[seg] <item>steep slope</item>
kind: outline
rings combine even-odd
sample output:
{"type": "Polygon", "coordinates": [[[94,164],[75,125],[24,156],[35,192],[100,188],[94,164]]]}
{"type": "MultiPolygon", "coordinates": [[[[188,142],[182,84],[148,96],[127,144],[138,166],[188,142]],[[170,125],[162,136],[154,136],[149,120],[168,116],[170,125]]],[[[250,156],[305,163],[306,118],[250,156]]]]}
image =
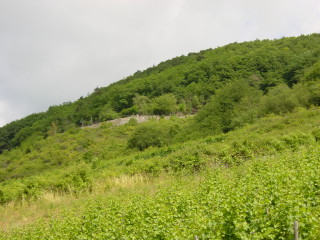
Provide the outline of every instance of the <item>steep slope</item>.
{"type": "MultiPolygon", "coordinates": [[[[318,78],[317,71],[319,67],[320,44],[320,34],[311,34],[313,35],[279,39],[230,44],[213,50],[209,49],[198,53],[191,53],[187,56],[181,56],[161,63],[157,66],[136,73],[107,87],[97,88],[90,96],[80,99],[73,103],[68,102],[58,106],[52,106],[44,113],[31,115],[21,120],[16,121],[0,128],[0,151],[18,146],[30,136],[35,135],[46,137],[54,132],[62,132],[83,125],[138,113],[143,114],[159,114],[164,115],[179,112],[189,113],[196,111],[210,99],[218,89],[235,80],[245,79],[252,85],[266,93],[268,89],[284,82],[290,86],[299,82],[309,82],[318,78]]],[[[316,96],[314,101],[318,103],[320,98],[316,96]]],[[[318,86],[313,91],[318,93],[318,86]]]]}
{"type": "Polygon", "coordinates": [[[0,129],[0,227],[0,239],[194,239],[196,235],[201,239],[291,239],[293,234],[292,223],[298,220],[300,224],[300,236],[304,239],[319,239],[320,176],[319,172],[320,110],[320,34],[314,34],[307,36],[231,44],[212,50],[207,50],[172,59],[106,87],[97,89],[89,96],[72,103],[50,107],[47,112],[31,115],[21,120],[13,122],[0,129]],[[126,124],[116,126],[106,120],[134,114],[156,114],[161,116],[139,124],[133,116],[126,124]],[[176,113],[189,115],[184,118],[176,117],[176,113]],[[97,123],[96,128],[80,127],[97,123]]]}
{"type": "Polygon", "coordinates": [[[31,139],[19,148],[1,155],[0,160],[2,166],[0,188],[0,203],[15,201],[36,199],[44,193],[50,191],[61,193],[82,193],[93,188],[100,178],[118,177],[125,175],[145,174],[155,176],[167,172],[174,174],[185,171],[197,172],[213,164],[228,166],[238,165],[246,161],[257,157],[270,155],[287,150],[291,151],[303,146],[316,143],[320,138],[319,128],[320,114],[319,107],[309,110],[303,110],[283,116],[270,116],[259,120],[255,123],[231,132],[203,137],[198,137],[194,140],[181,139],[185,132],[179,132],[180,128],[190,130],[191,118],[183,119],[173,118],[169,120],[154,120],[141,124],[129,124],[113,127],[109,124],[103,124],[98,128],[91,128],[68,132],[40,140],[31,139]],[[130,148],[130,142],[133,138],[134,143],[151,144],[147,149],[130,148]],[[152,145],[155,140],[162,142],[162,146],[152,145]]]}
{"type": "MultiPolygon", "coordinates": [[[[20,200],[15,200],[16,206],[9,204],[0,208],[0,221],[8,232],[0,232],[1,239],[122,239],[193,239],[196,235],[203,239],[248,239],[290,239],[293,235],[293,221],[300,221],[300,233],[303,239],[317,239],[319,235],[319,183],[319,146],[320,132],[319,128],[320,112],[319,107],[309,110],[302,110],[282,116],[269,116],[243,128],[227,133],[160,148],[151,148],[142,152],[132,152],[122,156],[109,159],[100,159],[98,144],[89,148],[94,155],[88,155],[74,166],[67,166],[63,169],[27,178],[23,181],[8,181],[0,186],[4,195],[15,191],[20,200]],[[30,220],[24,223],[31,226],[14,228],[25,221],[26,215],[30,220]],[[58,209],[65,209],[64,214],[60,214],[58,209]]],[[[102,134],[110,134],[110,128],[103,128],[81,130],[78,134],[84,134],[96,143],[102,134]]],[[[124,127],[118,127],[117,134],[123,135],[124,127]]],[[[51,139],[58,142],[63,136],[56,136],[51,139]]],[[[51,145],[48,141],[48,146],[42,145],[42,152],[51,145]]]]}

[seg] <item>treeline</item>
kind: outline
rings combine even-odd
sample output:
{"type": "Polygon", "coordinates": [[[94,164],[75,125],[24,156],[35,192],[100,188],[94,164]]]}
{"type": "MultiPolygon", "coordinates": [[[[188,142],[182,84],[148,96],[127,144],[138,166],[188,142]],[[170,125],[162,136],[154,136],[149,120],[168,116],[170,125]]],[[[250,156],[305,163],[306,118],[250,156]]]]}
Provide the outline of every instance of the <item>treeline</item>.
{"type": "Polygon", "coordinates": [[[32,136],[44,137],[76,128],[80,126],[134,114],[151,114],[166,115],[178,112],[187,113],[192,113],[196,112],[212,99],[211,103],[204,108],[207,109],[196,118],[202,127],[209,127],[213,132],[226,131],[267,113],[279,113],[288,111],[296,106],[319,105],[320,101],[320,57],[320,34],[312,34],[307,36],[238,43],[234,43],[215,49],[210,49],[175,58],[161,63],[157,66],[136,73],[118,82],[102,88],[96,88],[90,96],[81,98],[73,103],[68,102],[58,106],[51,106],[46,113],[34,114],[0,128],[0,152],[20,145],[23,141],[32,136]],[[282,106],[273,105],[277,101],[281,102],[282,106]],[[217,115],[216,119],[207,116],[211,114],[217,115]],[[287,106],[283,106],[282,101],[287,101],[287,106]]]}
{"type": "Polygon", "coordinates": [[[176,124],[173,122],[148,122],[137,126],[130,138],[128,142],[129,147],[141,150],[145,149],[151,146],[156,147],[160,147],[176,143],[211,135],[217,135],[231,131],[254,122],[258,119],[271,114],[276,115],[281,115],[292,112],[298,108],[308,108],[317,104],[318,95],[312,92],[314,85],[310,86],[306,86],[302,84],[296,84],[291,88],[283,83],[272,88],[265,94],[259,88],[250,85],[248,81],[240,80],[228,84],[224,87],[217,91],[210,101],[195,115],[194,119],[176,124]]]}

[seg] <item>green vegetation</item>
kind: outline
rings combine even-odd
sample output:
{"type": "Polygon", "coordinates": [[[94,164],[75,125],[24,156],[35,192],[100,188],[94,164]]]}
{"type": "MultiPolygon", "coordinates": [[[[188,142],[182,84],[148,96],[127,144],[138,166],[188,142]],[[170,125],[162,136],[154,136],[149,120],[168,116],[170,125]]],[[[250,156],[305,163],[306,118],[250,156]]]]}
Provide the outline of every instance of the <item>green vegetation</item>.
{"type": "Polygon", "coordinates": [[[286,84],[290,87],[300,82],[311,94],[310,99],[312,103],[319,104],[320,100],[320,86],[317,82],[319,78],[320,34],[312,34],[307,36],[294,37],[275,40],[268,40],[230,44],[213,50],[209,49],[196,53],[191,53],[187,56],[182,56],[163,62],[156,66],[136,73],[107,87],[96,88],[90,96],[81,98],[73,103],[68,102],[61,105],[51,107],[44,113],[31,115],[24,119],[13,122],[0,129],[0,151],[13,148],[19,145],[30,136],[37,135],[45,138],[49,135],[50,129],[55,126],[55,132],[60,133],[84,125],[89,125],[93,122],[98,122],[134,114],[173,114],[177,112],[182,112],[187,114],[195,112],[210,100],[213,95],[227,84],[235,81],[244,80],[257,89],[265,93],[278,84],[286,84]]]}
{"type": "Polygon", "coordinates": [[[320,34],[313,34],[308,36],[230,44],[221,48],[207,50],[175,58],[143,71],[104,88],[98,88],[89,96],[72,103],[51,107],[44,113],[34,114],[0,128],[0,239],[194,239],[196,235],[201,239],[289,239],[293,237],[293,221],[300,221],[300,239],[319,239],[320,207],[319,147],[320,135],[320,91],[319,74],[320,34]],[[140,124],[133,116],[128,123],[118,126],[103,121],[136,114],[161,116],[140,124]],[[99,126],[79,127],[100,122],[99,126]]]}
{"type": "MultiPolygon", "coordinates": [[[[300,232],[304,239],[317,239],[320,233],[318,228],[320,204],[319,197],[319,148],[318,144],[320,112],[318,108],[307,110],[302,109],[288,115],[264,117],[255,123],[231,132],[158,148],[151,147],[144,151],[132,150],[124,156],[105,159],[91,151],[86,152],[76,166],[70,165],[56,171],[44,173],[21,180],[7,180],[2,187],[4,196],[15,187],[21,187],[23,195],[15,202],[29,205],[35,202],[43,203],[49,193],[75,195],[74,203],[69,204],[75,208],[68,209],[58,218],[54,215],[22,228],[12,229],[3,235],[3,239],[117,239],[121,238],[136,239],[192,239],[196,235],[203,239],[245,239],[249,236],[253,239],[287,239],[292,237],[292,225],[295,220],[300,221],[300,232]],[[116,179],[120,179],[125,176],[130,176],[126,183],[134,185],[128,189],[116,183],[116,179]],[[155,187],[147,188],[158,180],[166,182],[155,187]],[[142,179],[142,185],[133,182],[139,175],[142,179]],[[87,195],[91,196],[90,200],[82,201],[87,195]]],[[[75,133],[90,136],[97,142],[102,131],[108,131],[107,136],[123,135],[126,131],[132,132],[143,125],[127,126],[118,127],[102,126],[96,129],[86,129],[75,133]]],[[[177,118],[166,121],[175,122],[177,118]]],[[[96,152],[101,151],[95,146],[96,152]]]]}

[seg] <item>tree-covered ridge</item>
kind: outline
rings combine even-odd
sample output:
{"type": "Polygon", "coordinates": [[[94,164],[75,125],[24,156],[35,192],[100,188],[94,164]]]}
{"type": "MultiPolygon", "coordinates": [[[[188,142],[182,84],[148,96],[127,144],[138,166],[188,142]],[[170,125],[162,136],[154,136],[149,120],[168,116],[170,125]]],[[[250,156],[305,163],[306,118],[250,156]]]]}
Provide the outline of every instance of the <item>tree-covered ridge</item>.
{"type": "Polygon", "coordinates": [[[240,80],[244,80],[251,86],[266,94],[270,88],[282,83],[286,84],[290,87],[298,83],[302,83],[312,95],[312,104],[320,104],[320,92],[318,83],[313,83],[319,78],[320,34],[312,34],[307,36],[284,38],[276,40],[268,40],[239,43],[233,43],[220,48],[204,50],[198,53],[191,53],[187,56],[182,56],[163,62],[156,66],[136,73],[107,87],[96,88],[91,95],[80,99],[74,102],[50,107],[46,113],[34,114],[0,128],[0,151],[12,148],[19,145],[30,136],[35,135],[46,137],[53,133],[58,133],[84,125],[134,114],[169,114],[177,112],[190,113],[195,112],[208,102],[217,91],[229,83],[240,80]]]}

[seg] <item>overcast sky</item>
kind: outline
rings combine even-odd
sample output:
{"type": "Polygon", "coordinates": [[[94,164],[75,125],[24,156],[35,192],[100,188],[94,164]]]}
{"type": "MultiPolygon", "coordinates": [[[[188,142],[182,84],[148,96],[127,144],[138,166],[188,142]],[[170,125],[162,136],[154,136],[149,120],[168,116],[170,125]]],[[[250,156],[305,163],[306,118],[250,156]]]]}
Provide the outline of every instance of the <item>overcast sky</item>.
{"type": "Polygon", "coordinates": [[[92,92],[94,88],[105,86],[132,74],[137,70],[143,70],[162,61],[184,54],[224,45],[228,43],[268,38],[272,39],[284,36],[296,36],[320,31],[320,0],[314,0],[27,0],[0,0],[0,126],[29,114],[46,110],[50,105],[58,105],[67,101],[73,101],[92,92]]]}

